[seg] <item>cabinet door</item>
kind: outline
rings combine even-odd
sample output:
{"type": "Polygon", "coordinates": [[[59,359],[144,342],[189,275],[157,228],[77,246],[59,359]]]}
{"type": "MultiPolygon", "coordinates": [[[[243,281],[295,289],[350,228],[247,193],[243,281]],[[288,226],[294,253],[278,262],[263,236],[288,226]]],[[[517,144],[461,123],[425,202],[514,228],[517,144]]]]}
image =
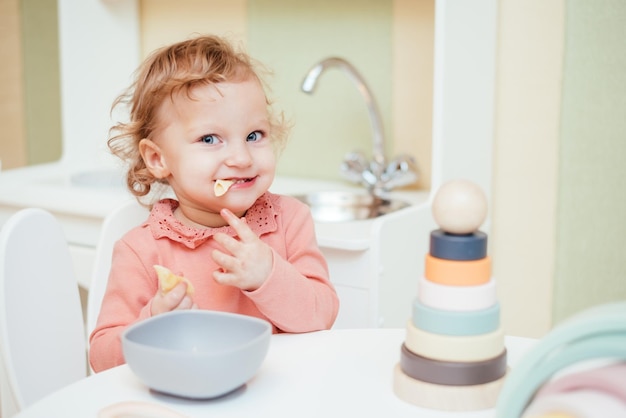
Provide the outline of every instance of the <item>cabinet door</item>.
{"type": "Polygon", "coordinates": [[[372,283],[373,272],[370,267],[372,254],[370,250],[361,250],[357,251],[322,247],[321,249],[329,265],[330,279],[337,291],[340,301],[340,308],[338,317],[333,328],[362,328],[377,327],[378,310],[377,305],[377,292],[372,283]]]}

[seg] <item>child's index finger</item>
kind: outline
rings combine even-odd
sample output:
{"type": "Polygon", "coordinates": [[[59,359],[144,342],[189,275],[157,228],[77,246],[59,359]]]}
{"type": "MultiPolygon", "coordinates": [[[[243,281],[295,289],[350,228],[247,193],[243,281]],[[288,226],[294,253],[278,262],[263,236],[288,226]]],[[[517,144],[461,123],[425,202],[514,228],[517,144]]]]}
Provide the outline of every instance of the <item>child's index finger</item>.
{"type": "Polygon", "coordinates": [[[222,208],[220,214],[237,233],[238,236],[242,239],[256,238],[256,236],[248,226],[247,224],[243,222],[234,214],[227,208],[222,208]]]}

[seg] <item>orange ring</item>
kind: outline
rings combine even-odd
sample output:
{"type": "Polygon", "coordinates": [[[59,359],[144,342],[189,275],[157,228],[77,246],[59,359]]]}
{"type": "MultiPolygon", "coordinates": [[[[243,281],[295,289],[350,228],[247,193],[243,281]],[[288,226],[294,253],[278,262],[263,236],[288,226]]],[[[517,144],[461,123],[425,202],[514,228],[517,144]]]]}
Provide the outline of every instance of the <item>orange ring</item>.
{"type": "Polygon", "coordinates": [[[436,258],[427,253],[425,263],[425,272],[424,276],[428,280],[438,284],[456,286],[469,286],[480,285],[488,282],[491,277],[491,261],[489,256],[478,260],[460,261],[436,258]]]}

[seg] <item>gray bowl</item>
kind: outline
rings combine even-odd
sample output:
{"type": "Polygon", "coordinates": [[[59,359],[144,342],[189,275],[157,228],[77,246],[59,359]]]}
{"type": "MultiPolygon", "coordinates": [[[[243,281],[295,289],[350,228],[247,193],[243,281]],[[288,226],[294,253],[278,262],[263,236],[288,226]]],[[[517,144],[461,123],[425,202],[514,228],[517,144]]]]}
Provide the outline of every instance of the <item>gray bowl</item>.
{"type": "Polygon", "coordinates": [[[125,331],[122,336],[123,353],[128,366],[141,381],[153,390],[177,396],[198,399],[218,397],[234,390],[246,383],[256,374],[266,356],[272,331],[269,322],[253,317],[231,313],[202,310],[183,310],[161,314],[134,324],[125,331]]]}

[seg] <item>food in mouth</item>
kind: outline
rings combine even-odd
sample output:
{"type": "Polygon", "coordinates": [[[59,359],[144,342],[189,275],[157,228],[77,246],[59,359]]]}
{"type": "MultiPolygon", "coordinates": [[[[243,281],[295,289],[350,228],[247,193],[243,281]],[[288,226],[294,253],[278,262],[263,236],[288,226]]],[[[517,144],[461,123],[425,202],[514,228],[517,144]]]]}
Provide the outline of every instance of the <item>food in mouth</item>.
{"type": "Polygon", "coordinates": [[[224,195],[228,190],[235,182],[232,180],[218,179],[215,183],[214,188],[214,192],[217,197],[224,195]]]}
{"type": "Polygon", "coordinates": [[[163,293],[167,293],[173,289],[176,285],[182,281],[185,281],[187,285],[187,294],[191,296],[194,292],[194,288],[190,281],[186,277],[179,276],[173,273],[167,268],[163,266],[159,265],[153,265],[155,270],[159,281],[159,287],[163,293]]]}

